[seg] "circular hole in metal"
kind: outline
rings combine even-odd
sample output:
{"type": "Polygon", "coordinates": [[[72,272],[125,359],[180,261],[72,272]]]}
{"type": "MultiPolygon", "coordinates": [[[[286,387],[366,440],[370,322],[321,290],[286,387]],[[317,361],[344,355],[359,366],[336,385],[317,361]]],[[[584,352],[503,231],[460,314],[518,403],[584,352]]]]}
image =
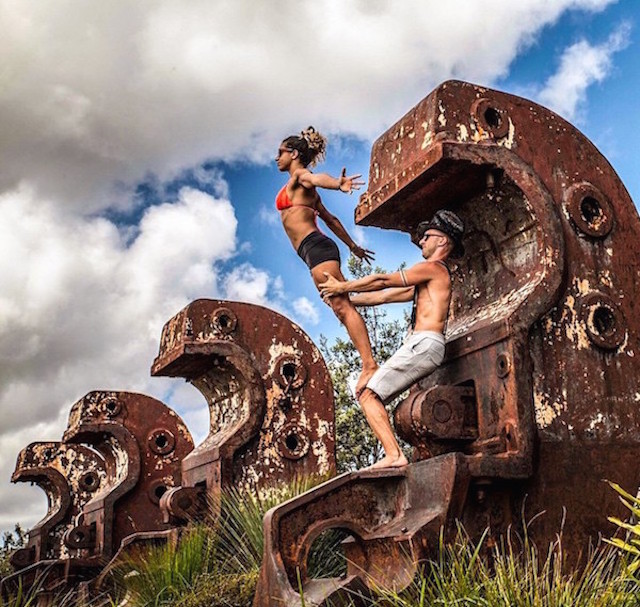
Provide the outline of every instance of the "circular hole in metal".
{"type": "Polygon", "coordinates": [[[566,209],[573,224],[577,230],[591,237],[598,238],[604,238],[610,233],[613,227],[614,212],[610,202],[599,189],[588,182],[582,182],[569,187],[564,195],[566,209]]]}
{"type": "Polygon", "coordinates": [[[291,451],[296,451],[299,445],[299,440],[296,434],[291,434],[286,437],[285,442],[287,448],[291,451]]]}
{"type": "Polygon", "coordinates": [[[165,485],[160,485],[155,488],[154,493],[158,500],[160,500],[164,494],[165,494],[168,489],[165,485]]]}
{"type": "Polygon", "coordinates": [[[80,487],[86,491],[95,491],[99,485],[99,481],[98,477],[95,473],[91,472],[86,472],[80,479],[80,487]]]}
{"type": "Polygon", "coordinates": [[[45,449],[43,453],[43,457],[47,460],[49,460],[53,457],[53,453],[52,449],[48,448],[46,449],[45,449]]]}
{"type": "Polygon", "coordinates": [[[496,109],[492,107],[487,107],[484,112],[484,118],[487,124],[492,128],[497,128],[501,126],[502,122],[502,118],[500,112],[496,109]]]}
{"type": "Polygon", "coordinates": [[[584,324],[589,339],[597,346],[607,350],[615,350],[624,343],[627,333],[627,327],[624,315],[614,299],[604,293],[592,293],[585,296],[580,303],[580,319],[584,324]]]}
{"type": "Polygon", "coordinates": [[[286,458],[292,460],[298,460],[302,458],[309,452],[310,446],[310,440],[307,435],[307,430],[303,427],[294,422],[290,422],[283,427],[277,442],[280,453],[286,458]]]}
{"type": "Polygon", "coordinates": [[[510,361],[509,357],[505,352],[497,356],[496,363],[496,370],[498,377],[503,378],[509,374],[510,370],[510,361]]]}
{"type": "Polygon", "coordinates": [[[603,218],[603,210],[599,202],[594,198],[590,196],[586,196],[580,203],[580,210],[582,218],[588,223],[594,226],[603,218]]]}
{"type": "Polygon", "coordinates": [[[600,306],[593,311],[593,326],[599,335],[605,336],[611,334],[615,329],[615,318],[611,310],[604,306],[600,306]]]}
{"type": "Polygon", "coordinates": [[[302,387],[306,381],[307,373],[306,369],[297,357],[289,355],[283,355],[276,360],[276,374],[275,378],[282,388],[288,390],[296,390],[302,387]]]}
{"type": "Polygon", "coordinates": [[[228,336],[235,331],[238,321],[236,316],[232,310],[228,308],[219,308],[213,313],[212,320],[212,325],[214,330],[228,336]]]}
{"type": "Polygon", "coordinates": [[[286,379],[293,380],[296,374],[296,367],[294,363],[290,362],[285,362],[282,367],[282,374],[286,379]]]}
{"type": "Polygon", "coordinates": [[[162,429],[157,429],[150,433],[147,440],[147,444],[152,452],[159,455],[166,455],[172,452],[175,447],[175,438],[170,430],[161,428],[162,429]]]}

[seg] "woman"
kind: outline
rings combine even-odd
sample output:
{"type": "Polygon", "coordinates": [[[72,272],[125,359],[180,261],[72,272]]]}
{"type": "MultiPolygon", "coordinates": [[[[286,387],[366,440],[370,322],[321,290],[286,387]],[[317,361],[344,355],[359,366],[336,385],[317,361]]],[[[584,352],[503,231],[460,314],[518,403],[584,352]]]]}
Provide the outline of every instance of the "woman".
{"type": "MultiPolygon", "coordinates": [[[[280,146],[275,160],[280,171],[289,173],[289,180],[276,196],[276,207],[279,211],[284,229],[298,255],[307,263],[316,286],[326,281],[326,273],[344,281],[340,268],[340,257],[337,245],[319,230],[316,217],[320,217],[334,234],[347,245],[353,254],[368,263],[373,259],[373,252],[358,246],[349,235],[340,221],[325,208],[316,189],[321,188],[337,190],[350,194],[364,184],[359,175],[346,176],[346,167],[342,171],[340,177],[336,178],[324,173],[313,174],[307,167],[313,166],[324,157],[326,139],[311,126],[299,135],[285,138],[280,146]]],[[[372,352],[369,338],[364,321],[351,302],[347,294],[330,298],[329,303],[337,317],[344,325],[362,360],[362,371],[356,387],[356,395],[360,393],[377,368],[372,352]]]]}

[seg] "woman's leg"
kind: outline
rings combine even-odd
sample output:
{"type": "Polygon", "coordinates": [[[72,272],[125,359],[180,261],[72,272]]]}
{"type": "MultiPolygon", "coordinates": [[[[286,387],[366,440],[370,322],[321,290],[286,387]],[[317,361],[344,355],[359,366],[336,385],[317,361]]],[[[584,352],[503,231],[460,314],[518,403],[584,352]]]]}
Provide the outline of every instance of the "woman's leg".
{"type": "MultiPolygon", "coordinates": [[[[364,321],[350,300],[347,294],[330,298],[329,303],[336,316],[344,325],[355,347],[359,353],[362,361],[362,372],[357,383],[356,392],[359,395],[369,379],[376,370],[378,366],[373,356],[369,336],[364,321]]],[[[340,280],[344,280],[338,261],[331,260],[320,263],[310,271],[316,286],[326,281],[325,272],[340,280]]]]}

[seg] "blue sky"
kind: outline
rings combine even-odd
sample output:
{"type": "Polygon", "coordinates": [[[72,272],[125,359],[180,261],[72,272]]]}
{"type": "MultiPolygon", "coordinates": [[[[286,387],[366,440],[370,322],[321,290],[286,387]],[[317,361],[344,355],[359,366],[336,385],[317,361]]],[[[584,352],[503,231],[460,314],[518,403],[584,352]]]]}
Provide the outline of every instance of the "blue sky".
{"type": "MultiPolygon", "coordinates": [[[[8,484],[18,450],[33,440],[59,440],[72,403],[93,388],[143,391],[166,401],[184,417],[198,442],[206,434],[209,416],[197,391],[182,382],[148,377],[163,323],[190,300],[202,297],[237,298],[273,307],[298,321],[313,339],[346,335],[329,310],[319,300],[306,270],[279,226],[273,198],[285,180],[272,160],[281,138],[312,124],[329,136],[328,160],[316,170],[337,174],[343,166],[367,178],[371,142],[446,78],[459,78],[525,96],[549,106],[578,126],[610,160],[635,201],[640,200],[637,141],[640,131],[637,97],[640,80],[640,5],[632,0],[508,0],[429,2],[414,0],[325,0],[270,3],[161,0],[102,4],[64,0],[54,2],[0,0],[0,45],[5,67],[0,75],[0,249],[0,530],[18,522],[31,526],[47,510],[40,489],[8,484]]],[[[353,226],[353,211],[357,198],[326,191],[322,199],[360,243],[376,251],[379,265],[391,269],[418,256],[404,234],[353,226]]]]}

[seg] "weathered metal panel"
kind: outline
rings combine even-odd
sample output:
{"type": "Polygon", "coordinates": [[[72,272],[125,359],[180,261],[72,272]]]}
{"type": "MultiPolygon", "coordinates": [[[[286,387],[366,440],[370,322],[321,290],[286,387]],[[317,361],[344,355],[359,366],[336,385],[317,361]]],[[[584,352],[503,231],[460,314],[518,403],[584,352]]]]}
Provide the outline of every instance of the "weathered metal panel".
{"type": "Polygon", "coordinates": [[[159,503],[162,496],[168,489],[181,485],[181,462],[194,447],[189,431],[176,413],[158,400],[145,395],[127,392],[93,391],[73,405],[63,440],[70,444],[84,443],[89,445],[102,454],[106,463],[107,481],[104,487],[85,505],[73,528],[66,533],[65,542],[81,567],[92,566],[101,567],[113,557],[125,538],[133,534],[154,531],[161,532],[170,529],[164,522],[159,503]]]}
{"type": "MultiPolygon", "coordinates": [[[[303,476],[335,472],[334,419],[333,390],[329,374],[319,351],[302,329],[276,312],[253,304],[215,300],[198,300],[190,304],[167,323],[163,330],[159,353],[152,367],[152,374],[185,377],[204,395],[210,410],[210,427],[208,436],[183,462],[183,488],[204,487],[213,496],[222,486],[234,486],[256,491],[265,486],[303,476]]],[[[169,493],[163,501],[170,513],[180,519],[194,511],[194,493],[177,490],[169,493]]]]}

